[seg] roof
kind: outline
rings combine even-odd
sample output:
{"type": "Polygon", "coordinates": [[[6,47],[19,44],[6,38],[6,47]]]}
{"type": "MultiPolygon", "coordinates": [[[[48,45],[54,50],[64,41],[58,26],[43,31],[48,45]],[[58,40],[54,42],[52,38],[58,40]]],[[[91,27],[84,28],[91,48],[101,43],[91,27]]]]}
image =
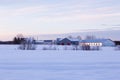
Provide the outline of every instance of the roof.
{"type": "Polygon", "coordinates": [[[74,38],[58,38],[59,41],[62,41],[63,39],[67,39],[71,41],[80,41],[80,39],[74,38]]]}
{"type": "Polygon", "coordinates": [[[63,40],[63,38],[57,38],[57,41],[59,41],[63,40]]]}
{"type": "Polygon", "coordinates": [[[44,42],[53,42],[53,40],[44,40],[44,42]]]}
{"type": "Polygon", "coordinates": [[[71,41],[80,41],[80,39],[74,38],[67,38],[71,41]]]}
{"type": "Polygon", "coordinates": [[[36,42],[37,42],[41,43],[45,41],[41,40],[36,40],[36,42]]]}
{"type": "Polygon", "coordinates": [[[99,42],[104,43],[106,41],[113,41],[109,39],[87,39],[85,40],[80,41],[83,42],[88,42],[88,43],[93,42],[96,43],[94,42],[99,42]]]}

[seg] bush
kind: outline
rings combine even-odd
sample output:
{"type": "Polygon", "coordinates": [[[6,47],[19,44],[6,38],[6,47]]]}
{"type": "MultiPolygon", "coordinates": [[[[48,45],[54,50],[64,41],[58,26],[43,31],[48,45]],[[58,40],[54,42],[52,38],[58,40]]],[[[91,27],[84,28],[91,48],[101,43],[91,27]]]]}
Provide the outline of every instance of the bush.
{"type": "Polygon", "coordinates": [[[90,50],[90,46],[88,45],[82,45],[81,48],[83,50],[90,50]]]}
{"type": "Polygon", "coordinates": [[[98,46],[92,46],[86,45],[82,45],[81,48],[83,50],[100,50],[100,47],[98,46]]]}
{"type": "Polygon", "coordinates": [[[44,46],[42,50],[47,50],[49,49],[45,47],[44,46]]]}
{"type": "Polygon", "coordinates": [[[91,50],[100,50],[100,47],[98,46],[93,46],[89,48],[91,48],[91,50]]]}
{"type": "Polygon", "coordinates": [[[115,50],[120,50],[120,45],[119,45],[117,46],[116,46],[115,50]]]}
{"type": "Polygon", "coordinates": [[[56,46],[54,46],[50,45],[50,46],[43,47],[42,51],[43,50],[57,50],[56,46]]]}

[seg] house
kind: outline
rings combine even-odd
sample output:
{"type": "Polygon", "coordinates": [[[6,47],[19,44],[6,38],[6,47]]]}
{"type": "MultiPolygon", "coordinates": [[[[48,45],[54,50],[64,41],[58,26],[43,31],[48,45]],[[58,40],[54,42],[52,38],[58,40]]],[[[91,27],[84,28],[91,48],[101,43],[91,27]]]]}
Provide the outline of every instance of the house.
{"type": "Polygon", "coordinates": [[[87,40],[82,40],[80,43],[81,47],[83,45],[96,46],[115,46],[115,44],[112,40],[108,39],[85,39],[87,40]]]}
{"type": "Polygon", "coordinates": [[[58,45],[79,45],[79,41],[81,40],[77,39],[70,38],[66,38],[60,39],[62,38],[57,38],[56,43],[58,45]]]}

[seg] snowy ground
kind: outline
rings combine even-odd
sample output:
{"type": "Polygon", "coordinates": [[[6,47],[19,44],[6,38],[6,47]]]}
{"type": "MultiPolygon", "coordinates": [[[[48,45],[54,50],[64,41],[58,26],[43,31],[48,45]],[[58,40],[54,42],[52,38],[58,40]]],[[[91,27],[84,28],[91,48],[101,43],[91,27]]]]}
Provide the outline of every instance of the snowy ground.
{"type": "Polygon", "coordinates": [[[120,80],[120,51],[115,51],[114,48],[102,48],[102,50],[98,51],[85,51],[77,50],[79,51],[71,50],[40,50],[41,47],[38,46],[37,50],[17,50],[17,47],[19,46],[7,45],[0,45],[0,80],[120,80]]]}

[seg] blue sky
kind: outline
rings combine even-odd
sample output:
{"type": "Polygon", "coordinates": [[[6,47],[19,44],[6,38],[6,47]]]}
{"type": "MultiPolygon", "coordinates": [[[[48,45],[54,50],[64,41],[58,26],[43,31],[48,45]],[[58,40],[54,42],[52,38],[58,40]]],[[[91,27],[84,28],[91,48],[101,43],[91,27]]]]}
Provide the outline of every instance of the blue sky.
{"type": "Polygon", "coordinates": [[[38,34],[57,34],[73,32],[77,32],[90,29],[99,29],[118,28],[120,27],[120,1],[118,0],[0,0],[0,40],[9,38],[9,39],[17,34],[21,33],[25,35],[38,34]]]}

